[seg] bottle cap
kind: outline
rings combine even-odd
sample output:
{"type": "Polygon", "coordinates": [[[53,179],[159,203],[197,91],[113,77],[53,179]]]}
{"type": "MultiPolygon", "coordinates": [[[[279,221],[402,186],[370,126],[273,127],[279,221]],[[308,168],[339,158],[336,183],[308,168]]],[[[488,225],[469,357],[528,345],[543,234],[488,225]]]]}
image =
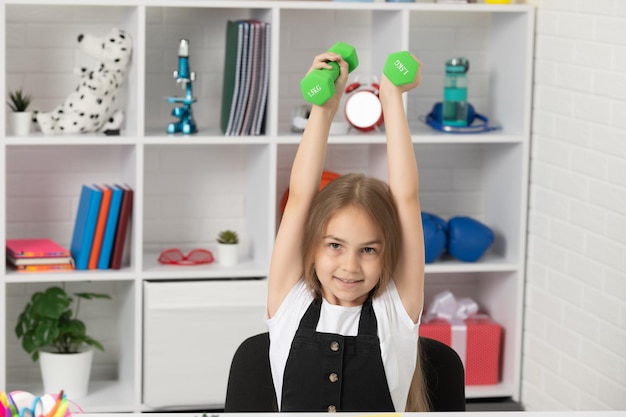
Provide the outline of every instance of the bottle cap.
{"type": "Polygon", "coordinates": [[[446,70],[453,72],[467,72],[469,69],[469,62],[466,58],[462,57],[455,57],[446,61],[446,70]]]}

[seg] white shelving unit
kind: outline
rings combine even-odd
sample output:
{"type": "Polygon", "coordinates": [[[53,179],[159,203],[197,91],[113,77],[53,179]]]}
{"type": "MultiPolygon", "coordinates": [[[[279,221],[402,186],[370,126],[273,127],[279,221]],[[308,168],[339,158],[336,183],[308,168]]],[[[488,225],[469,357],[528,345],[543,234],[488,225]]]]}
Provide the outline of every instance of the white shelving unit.
{"type": "MultiPolygon", "coordinates": [[[[143,369],[151,347],[144,343],[147,301],[144,294],[145,284],[201,282],[208,293],[217,281],[222,295],[232,281],[234,299],[244,295],[263,305],[265,280],[277,219],[277,206],[288,182],[289,169],[300,137],[289,132],[291,109],[302,102],[297,85],[315,55],[341,39],[356,46],[361,63],[355,74],[380,74],[386,54],[407,48],[419,56],[424,66],[422,86],[408,94],[406,101],[421,178],[421,198],[423,209],[443,216],[469,215],[493,227],[497,240],[486,256],[475,264],[446,260],[427,265],[426,302],[442,289],[451,289],[458,297],[470,296],[504,328],[501,381],[498,385],[466,388],[468,398],[504,397],[519,398],[532,73],[534,14],[532,6],[475,4],[298,2],[294,1],[158,0],[69,0],[0,0],[0,44],[2,48],[0,90],[5,98],[8,90],[21,86],[34,94],[34,106],[45,111],[56,107],[77,84],[71,68],[91,64],[74,42],[78,33],[104,34],[112,27],[122,27],[134,37],[133,66],[126,85],[126,124],[119,137],[99,135],[45,137],[39,132],[27,137],[12,137],[6,127],[6,113],[0,113],[0,192],[5,203],[0,208],[0,238],[48,236],[69,247],[80,186],[84,183],[128,182],[135,190],[129,260],[121,270],[22,275],[5,268],[0,275],[0,389],[42,391],[38,368],[21,349],[13,332],[16,318],[31,293],[53,283],[64,283],[72,290],[85,288],[112,293],[114,300],[80,307],[92,335],[105,344],[106,352],[96,354],[89,395],[79,402],[86,412],[140,412],[160,409],[145,402],[146,376],[155,369],[143,369]],[[219,123],[226,20],[256,17],[271,23],[271,72],[265,135],[254,137],[224,137],[219,131],[219,123]],[[419,120],[442,95],[445,60],[456,55],[470,58],[469,97],[477,110],[502,126],[502,130],[480,135],[448,135],[431,130],[419,120]],[[177,65],[177,46],[180,38],[190,39],[192,70],[196,72],[194,114],[200,129],[190,137],[165,135],[172,107],[164,97],[181,94],[171,74],[177,65]],[[162,267],[155,258],[162,249],[204,247],[216,252],[215,235],[223,228],[236,228],[242,237],[244,261],[237,266],[162,267]]],[[[327,168],[341,173],[356,171],[386,178],[385,135],[350,133],[330,138],[327,168]]],[[[193,359],[199,364],[210,360],[229,363],[234,347],[215,340],[204,347],[205,355],[193,359]]],[[[173,408],[221,408],[219,401],[194,398],[185,403],[171,402],[173,408]]],[[[224,379],[223,375],[201,374],[189,368],[189,380],[224,379]]],[[[253,326],[263,324],[260,313],[253,326]]]]}

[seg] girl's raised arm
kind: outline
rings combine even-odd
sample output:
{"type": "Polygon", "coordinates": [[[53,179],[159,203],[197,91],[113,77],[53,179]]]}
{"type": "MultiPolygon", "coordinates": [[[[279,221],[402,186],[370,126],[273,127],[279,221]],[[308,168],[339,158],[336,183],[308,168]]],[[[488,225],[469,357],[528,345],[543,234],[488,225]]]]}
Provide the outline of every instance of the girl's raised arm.
{"type": "Polygon", "coordinates": [[[347,79],[348,65],[338,54],[327,52],[315,57],[309,71],[321,68],[330,69],[329,61],[338,62],[341,72],[335,83],[335,95],[321,106],[313,105],[312,109],[292,166],[289,187],[289,195],[275,241],[272,254],[268,283],[267,313],[269,318],[273,316],[290,290],[303,275],[303,266],[302,239],[311,203],[318,192],[326,154],[327,142],[331,124],[339,105],[347,79]]]}
{"type": "Polygon", "coordinates": [[[418,320],[423,307],[424,275],[424,242],[421,218],[421,211],[418,192],[419,184],[418,170],[411,136],[402,99],[402,94],[416,87],[421,82],[421,61],[415,79],[412,83],[401,86],[394,86],[386,76],[382,75],[379,95],[383,108],[387,142],[388,166],[388,183],[398,211],[401,233],[401,250],[396,268],[393,273],[393,278],[404,306],[407,312],[414,322],[418,320]]]}

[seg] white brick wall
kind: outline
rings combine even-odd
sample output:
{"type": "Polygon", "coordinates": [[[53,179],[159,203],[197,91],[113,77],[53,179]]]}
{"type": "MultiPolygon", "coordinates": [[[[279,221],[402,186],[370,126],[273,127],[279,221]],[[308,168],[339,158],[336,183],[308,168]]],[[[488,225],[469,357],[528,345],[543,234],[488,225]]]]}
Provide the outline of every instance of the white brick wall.
{"type": "Polygon", "coordinates": [[[522,401],[527,410],[626,410],[626,0],[531,0],[537,7],[537,26],[530,197],[528,262],[522,384],[522,401]]]}

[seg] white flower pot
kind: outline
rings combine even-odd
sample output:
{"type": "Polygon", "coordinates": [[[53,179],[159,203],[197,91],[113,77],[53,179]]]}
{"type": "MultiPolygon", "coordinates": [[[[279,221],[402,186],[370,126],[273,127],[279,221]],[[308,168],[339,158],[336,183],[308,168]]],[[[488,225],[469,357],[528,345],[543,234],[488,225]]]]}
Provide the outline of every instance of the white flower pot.
{"type": "Polygon", "coordinates": [[[15,136],[28,136],[30,132],[31,128],[32,120],[32,112],[13,112],[9,114],[9,119],[12,131],[15,136]]]}
{"type": "Polygon", "coordinates": [[[40,356],[39,358],[44,390],[44,393],[58,393],[62,389],[67,395],[69,399],[73,400],[85,397],[87,395],[93,354],[93,349],[86,347],[80,353],[64,354],[40,351],[40,356]]]}
{"type": "Polygon", "coordinates": [[[228,266],[232,266],[238,263],[239,244],[218,244],[218,261],[221,265],[228,266]]]}

